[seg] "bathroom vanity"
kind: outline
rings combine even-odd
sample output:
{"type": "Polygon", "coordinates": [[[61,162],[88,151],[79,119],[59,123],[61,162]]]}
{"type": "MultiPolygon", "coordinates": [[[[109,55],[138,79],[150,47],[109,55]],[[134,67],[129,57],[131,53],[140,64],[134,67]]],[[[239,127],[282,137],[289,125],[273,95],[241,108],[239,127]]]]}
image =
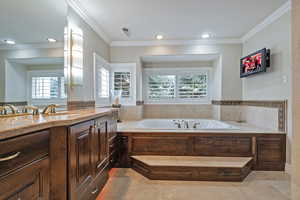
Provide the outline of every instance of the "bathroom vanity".
{"type": "Polygon", "coordinates": [[[117,125],[115,116],[116,112],[110,109],[91,109],[89,110],[73,111],[69,114],[49,116],[27,116],[19,118],[8,118],[1,121],[0,140],[0,199],[32,200],[37,199],[53,199],[62,200],[64,199],[81,200],[95,199],[108,179],[108,172],[118,159],[119,153],[116,147],[118,146],[118,140],[116,132],[117,125]]]}

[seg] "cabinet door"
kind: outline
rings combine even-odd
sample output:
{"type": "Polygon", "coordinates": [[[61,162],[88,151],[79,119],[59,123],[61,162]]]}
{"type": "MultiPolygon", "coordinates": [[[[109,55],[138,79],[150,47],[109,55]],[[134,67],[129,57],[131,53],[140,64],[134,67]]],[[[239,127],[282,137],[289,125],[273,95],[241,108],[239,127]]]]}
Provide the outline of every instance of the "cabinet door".
{"type": "Polygon", "coordinates": [[[115,119],[111,118],[108,120],[108,127],[109,141],[113,140],[117,135],[117,121],[115,119]]]}
{"type": "Polygon", "coordinates": [[[10,173],[0,178],[0,199],[3,200],[49,200],[49,159],[47,158],[41,159],[43,160],[36,161],[10,173]]]}
{"type": "Polygon", "coordinates": [[[108,162],[108,135],[107,126],[108,124],[106,119],[104,118],[96,120],[95,127],[94,135],[93,140],[93,148],[94,154],[93,152],[94,158],[94,169],[96,174],[97,174],[103,171],[103,169],[107,166],[108,162]]]}
{"type": "Polygon", "coordinates": [[[255,168],[258,170],[273,170],[271,171],[280,170],[284,170],[285,166],[286,157],[285,152],[286,152],[285,148],[285,137],[281,136],[265,136],[263,137],[258,137],[257,140],[257,163],[255,168]]]}
{"type": "Polygon", "coordinates": [[[83,199],[82,195],[92,180],[93,169],[92,166],[92,136],[94,125],[94,121],[90,121],[83,123],[70,127],[69,132],[69,189],[70,199],[75,200],[79,199],[83,199]]]}

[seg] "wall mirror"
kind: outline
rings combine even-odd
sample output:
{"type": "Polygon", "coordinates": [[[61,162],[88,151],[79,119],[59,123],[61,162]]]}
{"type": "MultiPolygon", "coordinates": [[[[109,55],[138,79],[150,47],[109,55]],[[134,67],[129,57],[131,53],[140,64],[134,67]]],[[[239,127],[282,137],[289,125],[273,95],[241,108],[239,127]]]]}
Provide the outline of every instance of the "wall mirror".
{"type": "Polygon", "coordinates": [[[59,109],[66,110],[67,100],[67,94],[65,85],[64,70],[64,27],[66,26],[67,4],[64,0],[45,0],[41,1],[31,0],[22,1],[18,0],[1,0],[0,17],[0,106],[11,105],[21,109],[22,106],[34,106],[41,109],[50,104],[59,104],[59,109]]]}

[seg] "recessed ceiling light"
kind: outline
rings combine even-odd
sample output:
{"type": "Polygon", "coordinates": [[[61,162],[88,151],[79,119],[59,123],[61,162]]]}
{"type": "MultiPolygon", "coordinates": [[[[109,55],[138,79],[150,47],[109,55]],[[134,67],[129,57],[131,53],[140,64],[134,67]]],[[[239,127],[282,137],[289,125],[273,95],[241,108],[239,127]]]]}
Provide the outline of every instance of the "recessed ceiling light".
{"type": "Polygon", "coordinates": [[[206,33],[202,34],[201,38],[202,36],[202,39],[206,39],[210,38],[210,34],[206,33]]]}
{"type": "Polygon", "coordinates": [[[159,40],[161,40],[165,37],[162,35],[156,35],[156,39],[159,40]]]}
{"type": "Polygon", "coordinates": [[[54,43],[58,40],[52,38],[47,38],[48,42],[54,43]]]}
{"type": "Polygon", "coordinates": [[[3,41],[7,44],[14,45],[15,43],[15,41],[11,40],[5,40],[3,41]]]}

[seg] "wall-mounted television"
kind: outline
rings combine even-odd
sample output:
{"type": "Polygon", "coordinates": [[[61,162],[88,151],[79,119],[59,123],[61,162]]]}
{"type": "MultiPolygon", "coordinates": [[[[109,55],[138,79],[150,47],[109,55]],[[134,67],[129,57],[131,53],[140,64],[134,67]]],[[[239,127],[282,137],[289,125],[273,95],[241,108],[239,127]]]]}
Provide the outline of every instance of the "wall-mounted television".
{"type": "Polygon", "coordinates": [[[258,51],[247,56],[242,58],[240,62],[240,76],[241,78],[249,76],[255,74],[263,72],[266,72],[268,67],[270,67],[270,50],[265,48],[258,51]]]}

